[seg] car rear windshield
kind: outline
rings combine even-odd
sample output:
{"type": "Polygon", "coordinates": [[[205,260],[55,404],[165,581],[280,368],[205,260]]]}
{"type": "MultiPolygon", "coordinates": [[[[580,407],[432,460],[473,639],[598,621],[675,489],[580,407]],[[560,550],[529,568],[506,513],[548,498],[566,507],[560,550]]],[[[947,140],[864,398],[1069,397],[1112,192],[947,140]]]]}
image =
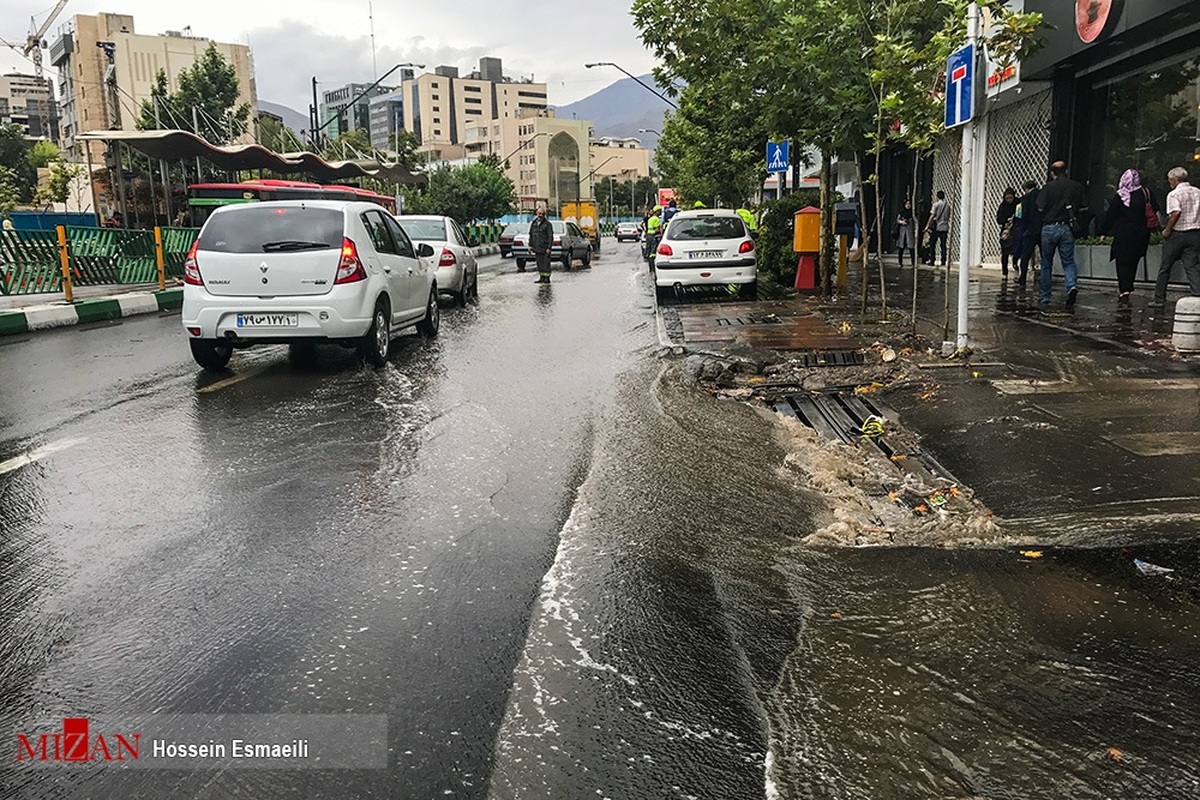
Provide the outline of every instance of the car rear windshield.
{"type": "Polygon", "coordinates": [[[212,214],[200,235],[198,250],[234,253],[254,253],[295,250],[338,249],[343,245],[343,212],[335,209],[299,206],[291,207],[241,205],[226,211],[212,214]]]}
{"type": "Polygon", "coordinates": [[[398,222],[411,239],[422,241],[448,241],[443,220],[407,219],[399,219],[398,222]]]}
{"type": "Polygon", "coordinates": [[[529,228],[529,223],[511,223],[503,231],[502,235],[509,236],[528,232],[529,228]]]}
{"type": "Polygon", "coordinates": [[[668,230],[668,238],[680,240],[729,239],[740,239],[746,236],[744,223],[738,218],[723,217],[702,217],[675,219],[670,222],[668,230]]]}

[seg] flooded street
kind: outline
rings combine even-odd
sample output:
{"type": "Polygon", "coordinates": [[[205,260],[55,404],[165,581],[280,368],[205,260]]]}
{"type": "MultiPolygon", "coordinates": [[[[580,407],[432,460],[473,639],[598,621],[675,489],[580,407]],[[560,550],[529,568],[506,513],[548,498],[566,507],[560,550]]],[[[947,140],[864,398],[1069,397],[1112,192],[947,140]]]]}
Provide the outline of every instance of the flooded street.
{"type": "Polygon", "coordinates": [[[0,546],[0,732],[11,755],[16,732],[58,729],[63,717],[159,714],[387,714],[386,770],[147,770],[98,765],[0,763],[0,797],[124,797],[665,798],[1178,798],[1200,796],[1200,583],[1200,550],[1181,461],[1099,502],[1085,456],[1007,468],[1002,430],[990,437],[950,418],[965,402],[996,404],[996,414],[1031,414],[1031,398],[948,380],[944,405],[898,404],[908,427],[943,432],[929,447],[999,515],[1004,535],[1023,544],[985,549],[812,547],[800,541],[831,523],[837,509],[784,460],[796,443],[771,412],[706,394],[656,341],[653,292],[631,245],[605,245],[604,258],[543,288],[496,258],[483,267],[480,306],[446,310],[437,341],[405,336],[387,368],[374,372],[336,348],[296,363],[279,347],[239,353],[228,376],[203,377],[192,367],[176,316],[49,334],[0,348],[0,546]],[[1163,514],[1144,537],[1134,527],[1144,507],[1096,508],[1133,496],[1162,498],[1163,514]],[[1168,576],[1142,576],[1132,558],[1175,568],[1168,576]]]}

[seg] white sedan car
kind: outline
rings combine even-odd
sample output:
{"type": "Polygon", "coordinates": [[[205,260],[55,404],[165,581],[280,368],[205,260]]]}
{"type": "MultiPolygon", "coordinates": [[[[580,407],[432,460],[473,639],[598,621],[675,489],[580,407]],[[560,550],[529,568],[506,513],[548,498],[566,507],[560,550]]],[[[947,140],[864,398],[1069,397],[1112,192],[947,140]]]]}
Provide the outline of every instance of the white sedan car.
{"type": "Polygon", "coordinates": [[[704,287],[724,291],[744,298],[757,299],[757,267],[755,244],[740,216],[732,209],[697,209],[678,212],[670,221],[656,252],[654,275],[658,299],[681,295],[690,287],[704,287]]]}
{"type": "Polygon", "coordinates": [[[451,295],[459,306],[465,306],[469,300],[478,300],[478,267],[472,248],[478,245],[466,235],[451,217],[427,215],[399,215],[396,220],[414,242],[429,244],[433,248],[437,267],[436,277],[440,292],[451,295]]]}
{"type": "Polygon", "coordinates": [[[435,275],[427,262],[433,249],[415,246],[391,215],[374,203],[318,200],[297,200],[226,206],[215,211],[206,222],[185,260],[182,321],[194,359],[205,369],[218,370],[226,367],[234,350],[260,344],[306,344],[332,341],[357,349],[368,362],[381,367],[388,358],[393,333],[412,324],[425,336],[436,336],[440,322],[435,275]]]}

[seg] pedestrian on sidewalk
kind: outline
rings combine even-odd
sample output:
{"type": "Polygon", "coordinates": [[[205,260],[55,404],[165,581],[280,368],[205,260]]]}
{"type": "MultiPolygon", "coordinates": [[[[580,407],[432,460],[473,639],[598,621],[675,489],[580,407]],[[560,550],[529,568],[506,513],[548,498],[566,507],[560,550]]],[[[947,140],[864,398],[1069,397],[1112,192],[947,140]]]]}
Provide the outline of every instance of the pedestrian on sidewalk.
{"type": "Polygon", "coordinates": [[[1001,255],[1002,276],[1007,277],[1009,263],[1016,237],[1016,223],[1014,218],[1017,207],[1016,189],[1010,187],[1005,189],[1002,200],[996,211],[996,221],[999,227],[999,240],[1001,255]]]}
{"type": "Polygon", "coordinates": [[[936,194],[937,200],[932,206],[929,218],[926,227],[931,233],[927,265],[933,265],[937,248],[940,242],[941,261],[940,266],[946,266],[948,261],[947,250],[950,210],[943,191],[939,190],[936,194]]]}
{"type": "Polygon", "coordinates": [[[896,244],[898,252],[899,264],[903,267],[904,254],[907,249],[910,253],[914,270],[916,265],[916,245],[915,222],[911,200],[906,199],[903,206],[898,215],[896,225],[896,244]]]}
{"type": "Polygon", "coordinates": [[[1038,195],[1037,205],[1042,214],[1041,250],[1042,258],[1040,277],[1040,304],[1049,305],[1051,296],[1053,258],[1056,250],[1062,262],[1066,294],[1065,306],[1069,309],[1074,307],[1077,297],[1077,266],[1074,258],[1075,240],[1073,224],[1086,207],[1083,185],[1067,176],[1067,164],[1060,160],[1052,163],[1049,170],[1050,180],[1038,195]]]}
{"type": "Polygon", "coordinates": [[[1016,281],[1016,285],[1023,289],[1026,285],[1029,268],[1040,245],[1042,223],[1041,214],[1037,206],[1037,199],[1040,189],[1039,184],[1032,180],[1028,180],[1022,185],[1023,195],[1018,203],[1015,215],[1017,222],[1016,243],[1014,247],[1014,258],[1018,272],[1016,281]]]}
{"type": "Polygon", "coordinates": [[[1137,265],[1145,258],[1149,243],[1151,231],[1158,228],[1158,207],[1149,189],[1143,186],[1140,174],[1136,169],[1127,169],[1121,176],[1117,191],[1109,203],[1103,223],[1104,238],[1111,237],[1110,261],[1115,261],[1118,280],[1118,302],[1122,305],[1128,304],[1133,290],[1137,265]]]}
{"type": "Polygon", "coordinates": [[[1187,170],[1177,166],[1168,172],[1168,179],[1171,189],[1166,198],[1167,221],[1162,234],[1164,239],[1162,260],[1156,282],[1154,299],[1150,305],[1153,309],[1165,306],[1167,282],[1175,262],[1181,260],[1192,296],[1200,296],[1200,191],[1189,183],[1187,170]]]}
{"type": "Polygon", "coordinates": [[[544,205],[539,205],[536,210],[536,215],[530,226],[528,243],[538,268],[539,277],[536,283],[550,283],[551,271],[551,264],[550,260],[553,243],[553,226],[546,216],[546,209],[544,205]]]}

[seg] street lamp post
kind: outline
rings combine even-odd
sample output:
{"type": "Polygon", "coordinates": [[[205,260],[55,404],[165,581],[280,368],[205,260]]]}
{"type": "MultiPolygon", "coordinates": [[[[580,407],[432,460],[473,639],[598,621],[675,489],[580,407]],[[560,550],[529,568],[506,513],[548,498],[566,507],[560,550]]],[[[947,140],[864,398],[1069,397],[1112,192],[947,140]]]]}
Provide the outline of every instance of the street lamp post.
{"type": "Polygon", "coordinates": [[[597,62],[584,64],[585,68],[592,68],[602,66],[610,66],[617,69],[657,96],[673,108],[678,109],[678,105],[661,93],[644,82],[639,78],[613,62],[597,62]]]}
{"type": "Polygon", "coordinates": [[[642,128],[644,129],[639,129],[638,133],[652,133],[657,136],[661,137],[661,132],[654,129],[648,129],[642,128]]]}

